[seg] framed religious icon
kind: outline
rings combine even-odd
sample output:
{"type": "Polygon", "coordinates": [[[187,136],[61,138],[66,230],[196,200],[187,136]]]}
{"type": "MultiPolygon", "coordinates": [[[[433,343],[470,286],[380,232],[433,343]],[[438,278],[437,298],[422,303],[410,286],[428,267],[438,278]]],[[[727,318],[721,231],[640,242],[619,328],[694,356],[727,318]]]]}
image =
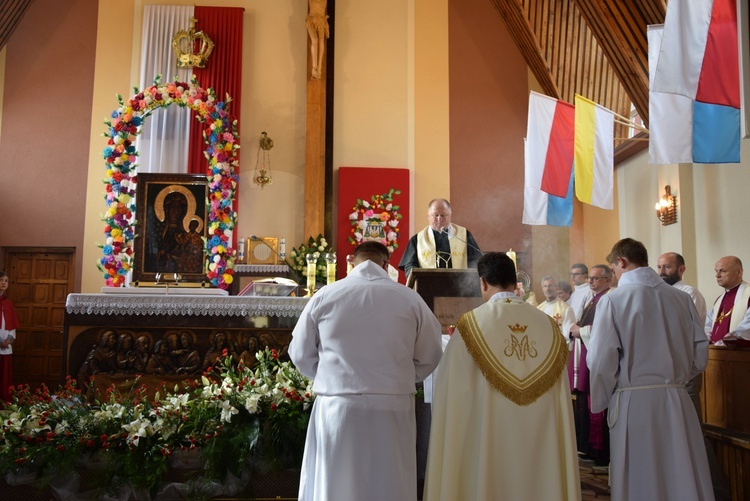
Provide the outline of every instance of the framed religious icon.
{"type": "Polygon", "coordinates": [[[205,273],[207,224],[208,209],[207,204],[208,182],[205,174],[168,174],[142,173],[137,175],[136,204],[136,234],[134,242],[133,282],[207,282],[205,273]]]}

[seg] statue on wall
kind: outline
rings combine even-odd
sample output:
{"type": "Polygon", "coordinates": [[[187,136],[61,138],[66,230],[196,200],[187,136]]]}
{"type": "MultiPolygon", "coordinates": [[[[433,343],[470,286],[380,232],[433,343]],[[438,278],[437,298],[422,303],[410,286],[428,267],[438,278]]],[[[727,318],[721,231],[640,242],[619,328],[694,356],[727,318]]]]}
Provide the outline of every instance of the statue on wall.
{"type": "Polygon", "coordinates": [[[151,340],[151,334],[147,332],[142,332],[137,335],[135,343],[135,354],[133,366],[136,373],[145,373],[150,356],[151,340]]]}
{"type": "Polygon", "coordinates": [[[170,355],[169,346],[168,342],[162,339],[155,341],[153,352],[148,362],[146,369],[146,374],[171,374],[175,372],[175,366],[170,355]]]}
{"type": "Polygon", "coordinates": [[[230,347],[230,343],[225,332],[219,331],[214,336],[213,344],[212,345],[207,352],[204,358],[202,365],[203,370],[213,367],[222,356],[224,349],[228,351],[230,347]]]}
{"type": "Polygon", "coordinates": [[[194,347],[194,334],[187,331],[182,331],[180,334],[181,349],[178,358],[175,362],[178,374],[193,374],[200,368],[201,360],[198,350],[194,347]]]}
{"type": "Polygon", "coordinates": [[[326,14],[327,4],[327,0],[309,0],[309,12],[306,21],[307,30],[310,37],[312,66],[311,75],[312,79],[320,79],[322,74],[323,56],[324,58],[326,40],[329,36],[328,16],[326,14]]]}
{"type": "Polygon", "coordinates": [[[132,335],[126,331],[119,334],[116,358],[116,365],[118,372],[130,373],[134,372],[136,355],[134,349],[134,343],[132,335]]]}

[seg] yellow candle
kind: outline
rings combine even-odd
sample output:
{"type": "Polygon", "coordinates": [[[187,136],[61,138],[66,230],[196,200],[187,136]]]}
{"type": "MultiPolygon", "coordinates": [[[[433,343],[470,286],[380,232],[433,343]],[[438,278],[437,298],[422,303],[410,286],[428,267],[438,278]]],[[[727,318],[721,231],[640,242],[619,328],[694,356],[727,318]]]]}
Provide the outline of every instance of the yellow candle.
{"type": "Polygon", "coordinates": [[[326,267],[327,275],[327,284],[331,284],[336,281],[336,273],[337,269],[336,265],[337,261],[337,255],[333,252],[327,253],[325,257],[327,265],[326,267]]]}
{"type": "Polygon", "coordinates": [[[306,254],[307,270],[307,282],[308,296],[311,296],[315,290],[316,278],[316,269],[317,261],[316,257],[312,254],[306,254]]]}
{"type": "Polygon", "coordinates": [[[516,255],[516,254],[511,248],[506,254],[513,262],[515,267],[517,268],[516,255]]]}

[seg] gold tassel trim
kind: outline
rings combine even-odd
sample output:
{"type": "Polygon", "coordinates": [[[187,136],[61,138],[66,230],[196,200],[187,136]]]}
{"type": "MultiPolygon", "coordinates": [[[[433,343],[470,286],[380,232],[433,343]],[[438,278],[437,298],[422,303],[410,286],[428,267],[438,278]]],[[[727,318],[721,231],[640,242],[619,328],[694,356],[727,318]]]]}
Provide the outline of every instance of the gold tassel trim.
{"type": "Polygon", "coordinates": [[[523,381],[505,369],[502,364],[487,346],[486,341],[478,325],[473,310],[461,316],[457,327],[468,351],[486,380],[499,392],[518,405],[523,406],[530,405],[554,386],[560,378],[568,363],[569,351],[559,328],[554,319],[549,318],[554,337],[552,347],[539,367],[523,381]]]}

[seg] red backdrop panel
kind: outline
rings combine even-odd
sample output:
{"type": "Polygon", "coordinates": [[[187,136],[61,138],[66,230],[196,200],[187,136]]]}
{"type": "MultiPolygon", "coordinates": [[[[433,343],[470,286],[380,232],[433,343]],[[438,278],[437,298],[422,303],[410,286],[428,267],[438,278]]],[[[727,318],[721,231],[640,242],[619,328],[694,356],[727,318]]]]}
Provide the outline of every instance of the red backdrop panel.
{"type": "MultiPolygon", "coordinates": [[[[409,230],[410,214],[409,210],[410,190],[410,173],[408,169],[394,168],[359,167],[339,167],[338,172],[338,202],[336,251],[337,255],[337,278],[343,278],[346,274],[346,255],[352,253],[354,245],[349,242],[351,224],[349,217],[358,199],[370,201],[372,196],[387,193],[391,188],[402,192],[393,196],[393,203],[400,206],[399,213],[403,216],[398,225],[399,233],[397,241],[398,247],[394,252],[391,258],[391,264],[396,268],[410,237],[409,230]]],[[[404,273],[399,270],[399,282],[405,283],[404,273]]]]}

